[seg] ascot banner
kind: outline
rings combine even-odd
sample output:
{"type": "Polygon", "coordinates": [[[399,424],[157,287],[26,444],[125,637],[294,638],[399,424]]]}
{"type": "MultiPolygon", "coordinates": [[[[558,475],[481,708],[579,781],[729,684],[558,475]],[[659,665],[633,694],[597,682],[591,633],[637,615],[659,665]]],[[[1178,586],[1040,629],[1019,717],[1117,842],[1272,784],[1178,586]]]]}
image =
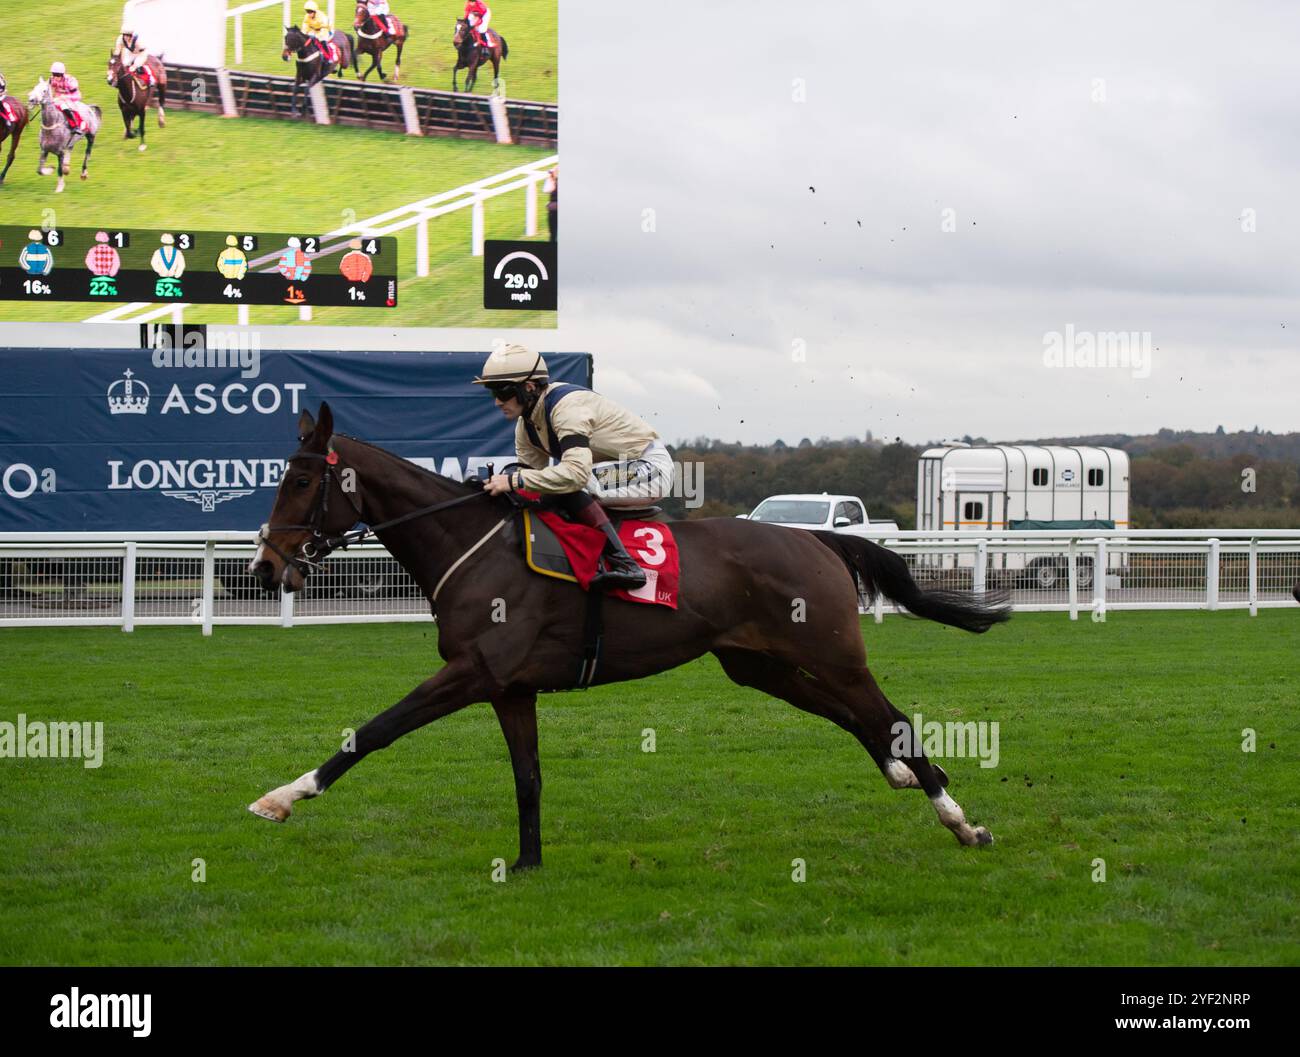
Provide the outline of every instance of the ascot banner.
{"type": "MultiPolygon", "coordinates": [[[[374,443],[438,473],[458,480],[514,459],[513,425],[501,415],[481,386],[470,385],[487,355],[483,353],[268,351],[205,347],[182,350],[0,349],[0,532],[256,530],[267,519],[286,459],[296,448],[296,422],[304,408],[315,415],[322,401],[330,403],[337,431],[374,443]]],[[[593,366],[589,353],[546,353],[551,379],[590,386],[593,366]]]]}

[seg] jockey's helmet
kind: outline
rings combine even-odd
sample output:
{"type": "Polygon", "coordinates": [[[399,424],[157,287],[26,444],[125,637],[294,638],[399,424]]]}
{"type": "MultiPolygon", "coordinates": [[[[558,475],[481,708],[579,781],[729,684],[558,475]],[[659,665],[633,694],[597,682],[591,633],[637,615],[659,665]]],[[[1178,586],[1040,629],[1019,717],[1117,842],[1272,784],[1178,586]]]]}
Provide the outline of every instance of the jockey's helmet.
{"type": "Polygon", "coordinates": [[[64,63],[60,61],[55,61],[50,68],[50,72],[51,76],[66,76],[66,67],[64,63]]]}
{"type": "Polygon", "coordinates": [[[305,12],[313,14],[317,14],[320,12],[315,0],[306,0],[304,7],[305,12]]]}
{"type": "Polygon", "coordinates": [[[493,351],[484,364],[481,375],[473,380],[473,384],[485,385],[494,396],[506,401],[515,396],[525,408],[530,408],[537,397],[528,398],[523,388],[523,383],[530,381],[538,382],[544,387],[548,380],[548,368],[541,355],[523,345],[511,343],[503,346],[493,351]]]}
{"type": "Polygon", "coordinates": [[[7,83],[5,79],[1,73],[0,76],[0,97],[7,91],[7,83]]]}

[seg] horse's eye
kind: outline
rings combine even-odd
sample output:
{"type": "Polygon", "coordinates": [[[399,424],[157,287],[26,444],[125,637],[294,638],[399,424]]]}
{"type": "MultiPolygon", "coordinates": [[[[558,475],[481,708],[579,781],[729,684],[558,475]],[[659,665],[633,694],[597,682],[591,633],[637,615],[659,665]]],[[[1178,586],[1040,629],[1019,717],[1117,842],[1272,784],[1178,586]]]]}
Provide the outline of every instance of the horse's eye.
{"type": "Polygon", "coordinates": [[[310,479],[306,476],[299,476],[295,482],[295,486],[299,489],[305,489],[310,483],[310,479]]]}

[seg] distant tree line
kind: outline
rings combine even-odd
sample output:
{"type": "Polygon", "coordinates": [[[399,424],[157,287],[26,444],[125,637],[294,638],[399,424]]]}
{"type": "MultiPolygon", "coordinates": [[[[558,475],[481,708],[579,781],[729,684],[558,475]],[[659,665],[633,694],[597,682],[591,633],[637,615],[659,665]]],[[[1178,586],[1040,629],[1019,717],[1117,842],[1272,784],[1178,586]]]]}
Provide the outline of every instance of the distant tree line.
{"type": "MultiPolygon", "coordinates": [[[[1221,431],[1201,434],[1164,430],[1149,436],[1114,435],[1013,442],[1110,445],[1131,454],[1130,519],[1136,528],[1300,527],[1300,433],[1277,435],[1255,431],[1229,434],[1221,431]]],[[[702,470],[702,506],[688,510],[680,497],[664,504],[676,516],[699,517],[730,516],[752,510],[764,497],[780,493],[825,492],[858,495],[865,501],[870,517],[895,520],[901,528],[914,528],[917,462],[922,451],[933,444],[884,443],[867,435],[867,439],[802,439],[792,447],[781,440],[768,445],[745,445],[700,437],[672,446],[676,461],[696,463],[702,470]]],[[[963,437],[967,443],[989,443],[982,438],[963,437]]]]}

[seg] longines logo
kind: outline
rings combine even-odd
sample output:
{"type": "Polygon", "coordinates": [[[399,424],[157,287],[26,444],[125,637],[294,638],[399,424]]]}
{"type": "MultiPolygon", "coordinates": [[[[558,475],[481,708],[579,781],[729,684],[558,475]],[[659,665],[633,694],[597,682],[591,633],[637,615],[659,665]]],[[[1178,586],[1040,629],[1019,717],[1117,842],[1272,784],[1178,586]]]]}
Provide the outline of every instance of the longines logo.
{"type": "Polygon", "coordinates": [[[149,405],[150,393],[148,386],[142,382],[136,382],[132,371],[128,369],[124,373],[124,378],[116,381],[109,386],[107,394],[108,406],[112,415],[127,414],[146,414],[149,405]]]}
{"type": "Polygon", "coordinates": [[[212,513],[220,503],[253,495],[258,488],[277,488],[285,465],[282,459],[201,459],[158,460],[143,459],[129,466],[122,460],[108,460],[109,490],[157,491],[168,497],[195,504],[205,513],[212,513]]]}

